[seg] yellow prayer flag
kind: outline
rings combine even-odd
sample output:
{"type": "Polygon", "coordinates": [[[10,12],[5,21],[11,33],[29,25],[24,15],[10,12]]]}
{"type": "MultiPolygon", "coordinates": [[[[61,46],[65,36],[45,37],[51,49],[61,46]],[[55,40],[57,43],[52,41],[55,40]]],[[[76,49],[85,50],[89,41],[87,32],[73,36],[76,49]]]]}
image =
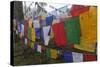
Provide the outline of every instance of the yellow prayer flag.
{"type": "Polygon", "coordinates": [[[51,56],[51,58],[56,59],[58,57],[57,52],[57,50],[53,49],[50,50],[51,56]]]}
{"type": "Polygon", "coordinates": [[[31,42],[30,48],[31,47],[33,50],[34,48],[34,42],[31,42]]]}
{"type": "Polygon", "coordinates": [[[30,46],[32,46],[30,47],[34,49],[34,45],[35,39],[35,29],[33,27],[31,30],[31,39],[32,41],[30,46]]]}
{"type": "Polygon", "coordinates": [[[33,28],[32,27],[32,19],[29,19],[29,27],[33,28]]]}
{"type": "Polygon", "coordinates": [[[35,30],[36,29],[32,28],[31,35],[32,41],[35,42],[35,30]]]}
{"type": "Polygon", "coordinates": [[[97,37],[97,11],[96,7],[91,7],[88,9],[90,10],[81,14],[80,15],[80,20],[81,34],[81,38],[80,45],[75,45],[75,49],[76,48],[87,51],[92,52],[94,52],[96,48],[95,45],[96,47],[97,37]]]}

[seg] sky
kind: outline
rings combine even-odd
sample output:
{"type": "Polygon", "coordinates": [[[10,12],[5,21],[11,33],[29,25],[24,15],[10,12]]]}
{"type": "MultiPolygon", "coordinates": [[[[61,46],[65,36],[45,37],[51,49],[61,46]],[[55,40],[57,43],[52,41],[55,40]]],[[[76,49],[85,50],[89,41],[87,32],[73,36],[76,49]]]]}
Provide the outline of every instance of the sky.
{"type": "MultiPolygon", "coordinates": [[[[69,6],[66,8],[71,8],[72,5],[70,4],[58,3],[47,3],[47,6],[44,7],[47,12],[52,12],[50,11],[56,10],[49,7],[49,5],[50,5],[56,8],[57,9],[62,8],[60,7],[69,6]]],[[[26,1],[26,6],[29,7],[29,5],[33,2],[29,1],[26,1]]],[[[31,10],[33,8],[35,4],[33,3],[31,7],[31,10]]],[[[24,3],[23,4],[24,6],[24,3]]]]}

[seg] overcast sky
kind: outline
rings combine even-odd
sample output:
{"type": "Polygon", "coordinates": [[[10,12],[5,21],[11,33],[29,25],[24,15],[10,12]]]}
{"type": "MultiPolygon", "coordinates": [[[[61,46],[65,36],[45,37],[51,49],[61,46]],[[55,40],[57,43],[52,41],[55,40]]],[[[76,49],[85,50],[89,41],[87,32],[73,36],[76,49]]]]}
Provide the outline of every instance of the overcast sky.
{"type": "MultiPolygon", "coordinates": [[[[50,5],[58,9],[65,6],[68,6],[68,8],[71,8],[72,5],[68,4],[60,3],[47,3],[47,6],[43,7],[45,8],[46,11],[47,9],[47,12],[50,12],[54,10],[55,9],[50,8],[49,5],[50,5]]],[[[26,1],[26,6],[29,7],[29,5],[33,2],[29,1],[26,1]]],[[[35,4],[33,3],[31,7],[32,8],[33,8],[35,4]]],[[[23,5],[24,5],[24,4],[23,3],[23,5]]]]}

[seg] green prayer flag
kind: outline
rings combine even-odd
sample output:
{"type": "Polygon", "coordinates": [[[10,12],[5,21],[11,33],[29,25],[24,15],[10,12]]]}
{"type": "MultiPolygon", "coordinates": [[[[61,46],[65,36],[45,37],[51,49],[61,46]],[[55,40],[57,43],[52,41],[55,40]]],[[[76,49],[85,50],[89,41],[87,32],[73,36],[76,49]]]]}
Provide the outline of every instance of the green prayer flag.
{"type": "Polygon", "coordinates": [[[50,58],[50,49],[48,48],[46,48],[46,57],[49,58],[50,58]]]}
{"type": "Polygon", "coordinates": [[[64,27],[64,28],[66,32],[66,37],[69,43],[78,44],[80,43],[80,27],[79,20],[79,16],[75,16],[77,17],[73,17],[69,19],[66,21],[65,20],[64,27]]]}
{"type": "Polygon", "coordinates": [[[31,29],[33,28],[29,27],[28,28],[28,39],[31,39],[31,29]]]}

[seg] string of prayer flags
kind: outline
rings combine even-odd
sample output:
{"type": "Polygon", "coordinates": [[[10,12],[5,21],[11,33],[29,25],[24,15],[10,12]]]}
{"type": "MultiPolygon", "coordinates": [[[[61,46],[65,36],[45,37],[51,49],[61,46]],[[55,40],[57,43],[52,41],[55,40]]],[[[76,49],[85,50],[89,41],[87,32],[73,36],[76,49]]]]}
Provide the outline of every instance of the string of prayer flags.
{"type": "Polygon", "coordinates": [[[84,53],[84,61],[96,61],[97,59],[97,55],[88,53],[84,53]]]}
{"type": "Polygon", "coordinates": [[[72,52],[64,51],[64,61],[68,63],[71,62],[73,62],[72,52]]]}
{"type": "Polygon", "coordinates": [[[67,43],[67,40],[65,34],[64,26],[64,22],[59,22],[61,23],[57,23],[53,25],[52,24],[52,28],[54,35],[54,40],[57,46],[60,47],[65,47],[67,43]]]}
{"type": "Polygon", "coordinates": [[[72,52],[73,60],[73,62],[83,62],[83,54],[82,53],[72,52]]]}
{"type": "Polygon", "coordinates": [[[81,40],[80,38],[81,42],[80,40],[80,45],[74,45],[75,48],[87,51],[91,52],[95,52],[96,47],[97,35],[97,22],[96,15],[97,17],[96,13],[97,15],[97,11],[96,7],[93,7],[94,8],[96,9],[92,9],[92,7],[91,8],[88,9],[90,10],[84,13],[80,14],[80,20],[81,34],[81,40]]]}
{"type": "MultiPolygon", "coordinates": [[[[77,5],[73,5],[69,15],[69,9],[67,13],[65,11],[65,13],[58,10],[53,10],[56,12],[52,12],[52,15],[46,15],[49,13],[42,10],[41,10],[38,15],[37,14],[36,10],[35,9],[34,15],[32,15],[32,19],[30,16],[27,16],[28,21],[27,19],[24,23],[22,21],[18,21],[17,24],[13,23],[14,28],[13,33],[17,32],[16,33],[14,36],[16,37],[15,44],[17,44],[21,47],[25,47],[27,46],[33,50],[34,53],[33,54],[35,58],[36,62],[33,63],[53,63],[64,62],[68,63],[73,62],[93,61],[96,61],[97,59],[96,49],[97,47],[97,7],[93,6],[87,6],[77,5]],[[54,16],[55,14],[55,18],[54,20],[54,16]],[[33,16],[35,15],[37,15],[37,16],[33,16]],[[17,29],[15,27],[16,25],[17,29]],[[17,41],[18,39],[18,43],[17,41]],[[17,34],[19,35],[16,35],[17,34]],[[23,45],[24,44],[26,45],[23,45]],[[74,51],[76,52],[73,52],[74,51]],[[49,60],[51,61],[48,61],[49,60]],[[47,61],[49,62],[46,62],[47,61]]],[[[14,19],[13,22],[16,22],[14,19]]]]}
{"type": "Polygon", "coordinates": [[[70,11],[72,16],[74,17],[75,16],[79,16],[80,14],[85,12],[89,10],[89,6],[77,5],[73,5],[71,11],[70,11]]]}
{"type": "Polygon", "coordinates": [[[50,28],[50,26],[47,26],[43,27],[43,36],[45,45],[49,45],[48,44],[50,37],[48,35],[50,28]]]}
{"type": "Polygon", "coordinates": [[[75,17],[69,18],[64,24],[64,28],[66,32],[66,37],[69,43],[78,44],[80,43],[80,29],[79,16],[77,16],[75,17]]]}
{"type": "Polygon", "coordinates": [[[57,50],[55,49],[50,49],[51,54],[51,58],[56,59],[58,57],[57,50]]]}

